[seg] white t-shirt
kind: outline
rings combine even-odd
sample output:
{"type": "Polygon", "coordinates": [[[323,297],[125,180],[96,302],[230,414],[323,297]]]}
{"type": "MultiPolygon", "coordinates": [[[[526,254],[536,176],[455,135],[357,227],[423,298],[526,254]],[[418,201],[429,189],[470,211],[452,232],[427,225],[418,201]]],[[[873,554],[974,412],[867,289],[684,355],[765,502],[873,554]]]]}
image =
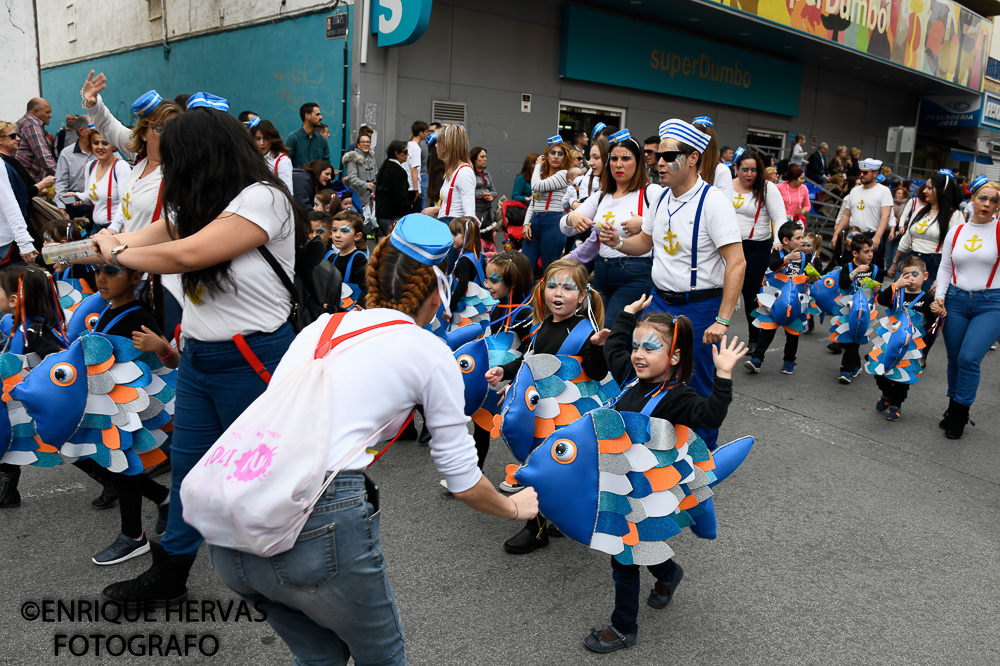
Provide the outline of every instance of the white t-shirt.
{"type": "Polygon", "coordinates": [[[713,185],[724,192],[729,199],[733,198],[734,193],[732,172],[728,166],[720,162],[716,166],[715,177],[713,185]]]}
{"type": "MultiPolygon", "coordinates": [[[[424,404],[425,421],[432,434],[430,453],[436,467],[452,492],[462,492],[473,487],[481,479],[474,442],[467,428],[469,419],[464,413],[464,386],[462,376],[452,352],[441,338],[415,325],[400,325],[365,333],[342,343],[323,359],[333,398],[329,404],[316,407],[333,411],[330,432],[317,433],[318,441],[328,447],[330,454],[327,469],[334,469],[335,465],[401,412],[424,404]]],[[[319,338],[329,319],[329,315],[323,315],[295,338],[273,374],[272,386],[301,363],[313,358],[319,338]]],[[[411,317],[398,311],[378,308],[347,313],[335,333],[339,335],[380,323],[397,320],[413,321],[411,317]]],[[[373,459],[373,455],[363,450],[345,465],[345,470],[364,470],[373,459]]],[[[405,414],[383,431],[382,439],[388,439],[398,431],[405,419],[405,414]]]]}
{"type": "Polygon", "coordinates": [[[873,232],[877,231],[881,218],[883,206],[892,208],[894,203],[892,195],[889,189],[880,183],[876,183],[872,187],[867,189],[860,185],[855,186],[845,200],[842,211],[849,208],[851,212],[849,224],[854,225],[865,232],[873,232]]]}
{"type": "Polygon", "coordinates": [[[293,192],[293,168],[291,158],[283,152],[276,157],[272,157],[271,152],[263,157],[268,167],[281,181],[286,187],[291,195],[293,192]]]}
{"type": "Polygon", "coordinates": [[[419,190],[421,163],[421,151],[419,142],[410,140],[407,144],[407,148],[408,152],[405,166],[407,173],[408,189],[411,191],[419,190]],[[411,169],[416,169],[417,175],[417,187],[413,188],[412,173],[411,169]]]}
{"type": "MultiPolygon", "coordinates": [[[[614,227],[618,229],[620,237],[628,239],[629,235],[621,224],[635,215],[644,216],[646,209],[655,204],[663,190],[659,185],[646,185],[644,201],[639,189],[616,199],[611,195],[602,196],[601,190],[597,191],[574,212],[586,216],[605,228],[614,227]]],[[[628,256],[601,243],[599,247],[599,256],[606,258],[619,258],[628,256]]],[[[568,214],[560,220],[560,227],[565,235],[574,235],[578,232],[568,223],[568,214]]],[[[647,257],[652,256],[652,251],[640,256],[647,257]]],[[[599,229],[595,229],[593,233],[597,233],[599,229]]]]}
{"type": "Polygon", "coordinates": [[[662,194],[651,202],[644,216],[643,232],[652,237],[654,259],[652,273],[654,284],[659,289],[674,292],[691,292],[691,251],[694,221],[703,188],[709,187],[703,207],[697,242],[697,271],[696,290],[722,288],[724,281],[725,263],[717,248],[731,244],[742,241],[732,202],[720,190],[709,186],[699,177],[694,186],[679,198],[673,198],[672,193],[662,194]]]}
{"type": "Polygon", "coordinates": [[[22,215],[21,210],[10,183],[8,170],[4,164],[0,161],[0,245],[6,245],[16,241],[19,249],[22,254],[35,251],[32,238],[28,231],[26,221],[22,215]]]}
{"type": "MultiPolygon", "coordinates": [[[[940,237],[939,225],[935,215],[931,215],[929,212],[921,216],[918,212],[913,218],[907,230],[900,239],[899,251],[905,255],[911,251],[921,254],[932,254],[940,251],[939,246],[943,247],[943,243],[939,243],[940,237]]],[[[960,211],[954,210],[948,224],[948,229],[958,226],[966,220],[960,211]]]]}
{"type": "Polygon", "coordinates": [[[162,180],[162,166],[158,166],[145,177],[140,177],[147,164],[147,159],[143,158],[131,171],[120,188],[121,194],[119,205],[115,212],[109,228],[116,232],[133,232],[144,228],[154,221],[153,216],[159,199],[160,187],[162,180]]]}
{"type": "MultiPolygon", "coordinates": [[[[196,304],[185,292],[183,303],[182,331],[185,337],[206,341],[230,340],[234,335],[274,331],[286,321],[291,310],[290,295],[288,291],[258,250],[254,248],[233,259],[230,264],[230,272],[234,283],[224,284],[222,292],[204,293],[196,304]]],[[[291,204],[285,194],[262,182],[247,186],[223,211],[238,215],[261,227],[268,235],[266,246],[285,270],[290,279],[294,279],[294,225],[291,204]]]]}
{"type": "Polygon", "coordinates": [[[734,192],[732,200],[734,209],[743,239],[755,241],[772,240],[777,241],[777,233],[780,228],[787,220],[787,216],[780,192],[774,182],[766,181],[765,186],[765,202],[757,216],[758,204],[757,198],[753,193],[745,194],[734,192]]]}
{"type": "Polygon", "coordinates": [[[131,170],[127,162],[118,158],[99,181],[97,177],[100,166],[96,161],[93,169],[88,168],[86,185],[84,194],[93,206],[93,220],[96,225],[103,227],[108,225],[114,217],[116,211],[120,204],[120,190],[128,178],[131,170]],[[109,206],[109,190],[110,194],[110,209],[109,206]]]}
{"type": "Polygon", "coordinates": [[[954,284],[960,289],[967,291],[975,291],[1000,288],[1000,275],[995,275],[991,284],[989,278],[997,261],[1000,247],[997,242],[997,221],[995,217],[991,222],[984,224],[965,223],[950,229],[942,246],[941,261],[936,282],[936,298],[944,298],[950,284],[954,284]],[[957,242],[954,238],[958,234],[957,242]]]}
{"type": "Polygon", "coordinates": [[[441,188],[438,203],[439,208],[438,217],[452,217],[475,216],[475,177],[471,165],[461,163],[454,173],[446,175],[441,188]]]}

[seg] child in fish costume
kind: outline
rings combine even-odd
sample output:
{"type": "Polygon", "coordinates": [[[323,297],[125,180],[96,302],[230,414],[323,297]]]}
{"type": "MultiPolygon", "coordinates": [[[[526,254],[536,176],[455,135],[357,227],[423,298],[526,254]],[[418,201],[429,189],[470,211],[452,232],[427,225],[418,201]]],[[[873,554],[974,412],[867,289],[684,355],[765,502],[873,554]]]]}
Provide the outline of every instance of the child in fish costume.
{"type": "Polygon", "coordinates": [[[830,340],[841,345],[843,354],[838,382],[848,385],[861,372],[860,346],[867,344],[874,322],[873,294],[880,288],[880,283],[876,280],[879,270],[873,263],[874,254],[872,241],[866,235],[856,235],[852,240],[851,250],[854,258],[842,269],[839,278],[839,288],[848,293],[837,300],[842,309],[832,322],[830,340]]]}
{"type": "Polygon", "coordinates": [[[709,485],[720,480],[741,462],[753,441],[749,438],[721,447],[712,454],[691,427],[717,428],[725,418],[732,395],[732,369],[747,350],[736,338],[713,347],[716,369],[713,392],[704,399],[684,383],[691,375],[693,338],[690,320],[661,313],[649,314],[636,325],[636,314],[652,301],[647,297],[625,307],[607,338],[606,349],[612,373],[621,383],[632,377],[612,409],[601,408],[552,433],[532,453],[515,477],[538,492],[540,509],[569,537],[611,554],[616,603],[610,626],[587,635],[583,642],[591,651],[608,652],[635,644],[640,588],[640,565],[646,565],[657,580],[647,602],[656,609],[666,607],[683,576],[683,569],[672,560],[673,550],[664,542],[688,525],[700,537],[715,538],[715,518],[709,485]],[[716,471],[719,459],[726,461],[724,475],[716,471]]]}
{"type": "Polygon", "coordinates": [[[917,256],[910,256],[902,264],[900,277],[891,285],[877,294],[877,302],[888,308],[885,318],[880,320],[880,327],[876,329],[875,346],[869,354],[865,369],[874,376],[881,393],[875,407],[877,411],[884,412],[888,421],[898,421],[901,417],[901,405],[907,396],[910,385],[918,382],[922,367],[920,360],[924,349],[927,323],[935,320],[930,308],[934,296],[923,291],[920,286],[928,277],[924,260],[917,256]]]}

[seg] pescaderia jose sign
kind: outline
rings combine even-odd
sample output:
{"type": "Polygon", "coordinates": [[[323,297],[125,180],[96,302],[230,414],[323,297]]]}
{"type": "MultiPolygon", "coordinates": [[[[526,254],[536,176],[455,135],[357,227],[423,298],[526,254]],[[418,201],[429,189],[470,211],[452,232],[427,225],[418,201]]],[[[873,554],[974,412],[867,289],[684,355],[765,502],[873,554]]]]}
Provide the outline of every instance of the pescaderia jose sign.
{"type": "Polygon", "coordinates": [[[565,6],[563,12],[560,76],[606,84],[627,87],[793,116],[798,114],[802,70],[800,66],[674,31],[575,6],[565,6]],[[591,31],[594,25],[600,25],[605,34],[632,37],[617,41],[612,58],[606,50],[581,48],[570,37],[591,31]]]}

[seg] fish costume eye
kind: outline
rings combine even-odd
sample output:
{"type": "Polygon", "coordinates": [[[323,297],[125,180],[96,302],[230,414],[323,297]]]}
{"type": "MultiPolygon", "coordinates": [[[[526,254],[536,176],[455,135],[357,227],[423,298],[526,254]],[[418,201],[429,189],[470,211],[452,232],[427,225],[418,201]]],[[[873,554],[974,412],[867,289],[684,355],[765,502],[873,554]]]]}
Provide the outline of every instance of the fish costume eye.
{"type": "Polygon", "coordinates": [[[100,318],[101,313],[92,313],[85,318],[84,323],[85,326],[88,331],[93,331],[96,325],[100,318]]]}
{"type": "Polygon", "coordinates": [[[69,363],[60,363],[53,366],[50,372],[50,378],[57,386],[65,387],[74,383],[77,373],[73,365],[69,363]]]}
{"type": "Polygon", "coordinates": [[[470,355],[466,354],[461,356],[457,359],[458,364],[461,371],[466,374],[474,370],[475,366],[475,362],[474,358],[470,355]]]}
{"type": "Polygon", "coordinates": [[[831,288],[833,287],[835,282],[833,277],[828,277],[826,278],[825,278],[823,283],[827,288],[831,288]]]}
{"type": "Polygon", "coordinates": [[[575,443],[567,439],[560,439],[555,442],[552,448],[551,452],[553,459],[562,464],[567,464],[571,463],[575,460],[577,453],[577,449],[575,443]]]}
{"type": "Polygon", "coordinates": [[[534,386],[530,386],[525,393],[525,401],[527,406],[530,411],[534,411],[535,407],[539,404],[540,396],[534,386]]]}

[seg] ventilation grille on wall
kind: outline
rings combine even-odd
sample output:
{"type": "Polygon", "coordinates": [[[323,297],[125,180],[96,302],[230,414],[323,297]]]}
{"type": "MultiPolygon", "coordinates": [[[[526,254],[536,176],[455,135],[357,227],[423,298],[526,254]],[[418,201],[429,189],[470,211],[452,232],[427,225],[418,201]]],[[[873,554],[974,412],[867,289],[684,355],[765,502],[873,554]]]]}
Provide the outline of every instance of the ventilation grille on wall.
{"type": "Polygon", "coordinates": [[[467,109],[466,103],[450,101],[436,100],[432,100],[432,105],[431,120],[447,124],[459,124],[463,125],[466,123],[467,109]]]}

